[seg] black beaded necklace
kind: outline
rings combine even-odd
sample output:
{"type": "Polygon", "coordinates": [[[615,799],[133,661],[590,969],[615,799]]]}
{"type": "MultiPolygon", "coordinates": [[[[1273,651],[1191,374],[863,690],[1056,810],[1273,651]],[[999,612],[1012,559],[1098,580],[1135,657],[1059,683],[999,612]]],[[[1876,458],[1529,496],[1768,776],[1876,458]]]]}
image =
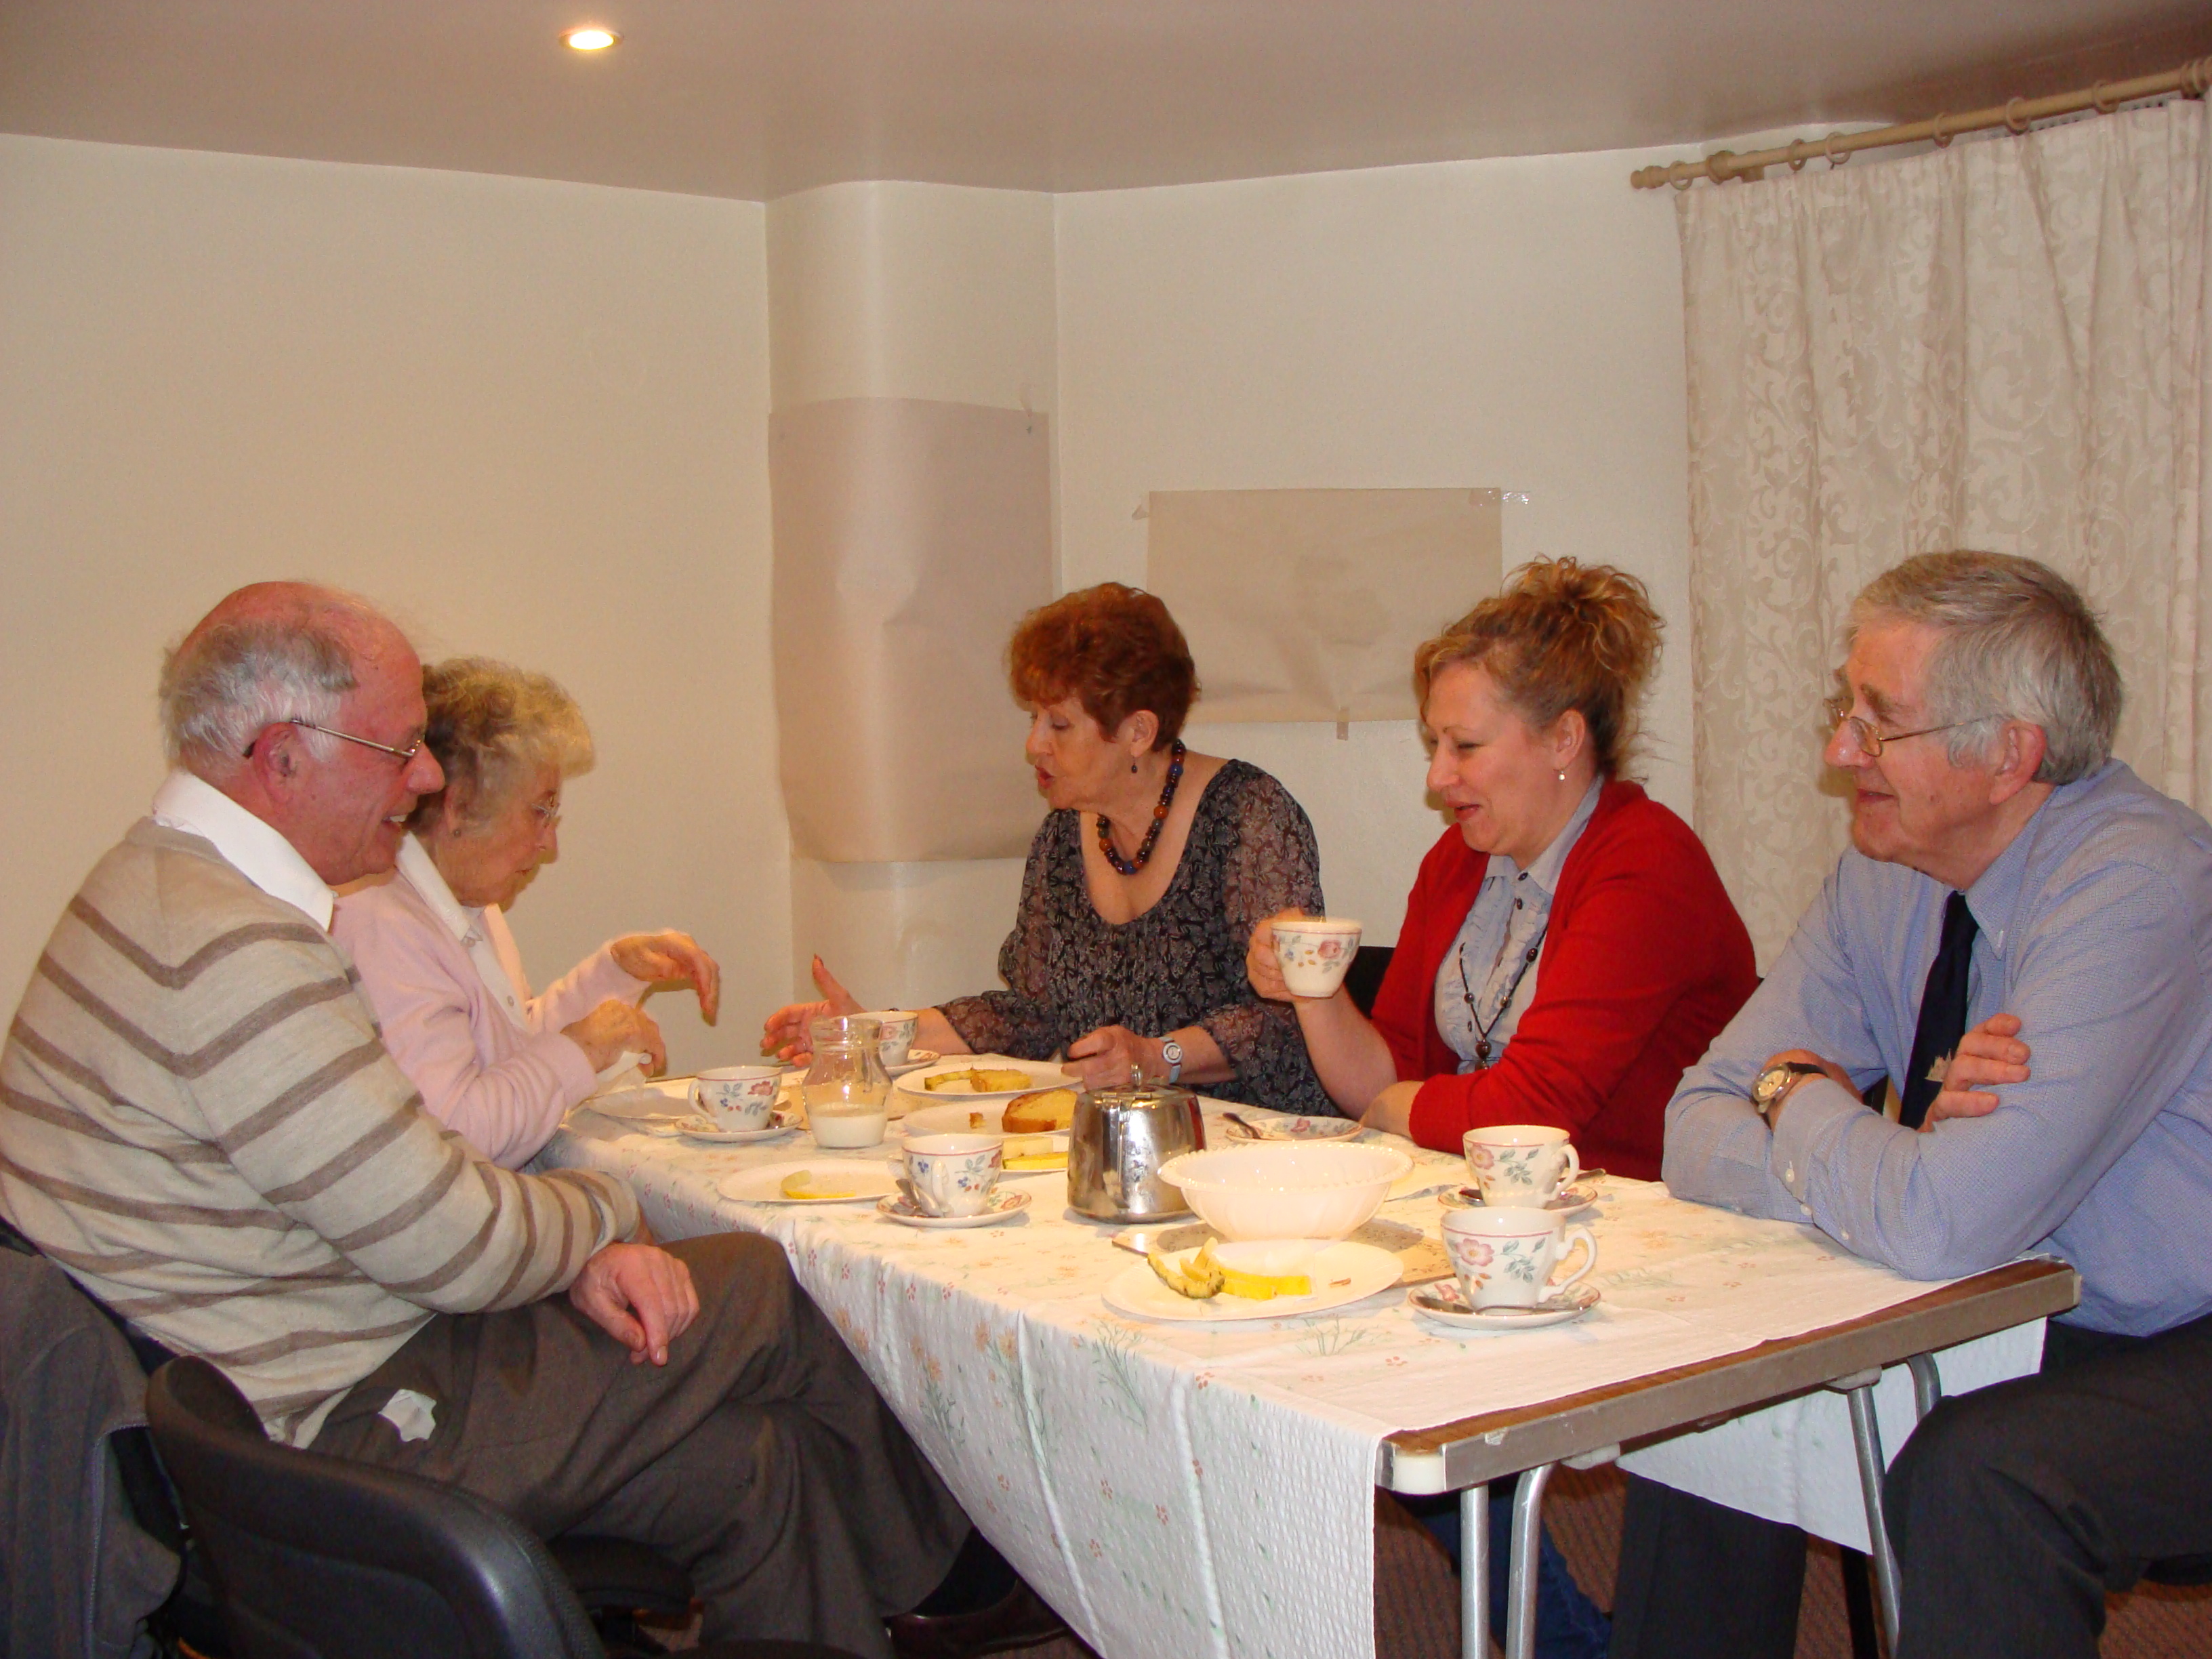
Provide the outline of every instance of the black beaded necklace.
{"type": "Polygon", "coordinates": [[[1186,746],[1179,738],[1173,743],[1165,784],[1152,815],[1152,823],[1132,860],[1123,860],[1114,846],[1109,822],[1104,812],[1097,815],[1097,835],[1100,849],[1111,866],[1124,877],[1136,875],[1148,862],[1168,817],[1183,771],[1186,746]]]}

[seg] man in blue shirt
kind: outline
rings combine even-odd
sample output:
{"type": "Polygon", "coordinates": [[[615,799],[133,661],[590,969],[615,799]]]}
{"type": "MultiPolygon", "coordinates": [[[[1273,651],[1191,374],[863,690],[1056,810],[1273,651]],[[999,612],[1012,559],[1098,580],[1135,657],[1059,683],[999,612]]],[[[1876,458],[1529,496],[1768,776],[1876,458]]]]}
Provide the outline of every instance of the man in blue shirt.
{"type": "MultiPolygon", "coordinates": [[[[2212,826],[2108,758],[2121,693],[2109,646],[2075,591],[2032,560],[1955,552],[1912,558],[1877,580],[1858,599],[1826,761],[1850,779],[1852,842],[1759,992],[1683,1081],[1669,1107],[1663,1176],[1675,1195],[1817,1226],[1852,1251],[1921,1279],[1968,1275],[2033,1250],[2062,1255],[2083,1275],[2081,1305],[2050,1330],[2041,1375],[1947,1402],[1910,1440],[1890,1477],[1890,1526],[1903,1560],[1902,1656],[2094,1654],[2106,1589],[2131,1584],[2152,1559],[2212,1550],[2212,826]],[[1864,1103],[1880,1091],[1897,1102],[1896,1119],[1864,1103]]],[[[1639,1482],[1623,1556],[1624,1653],[1788,1653],[1798,1580],[1782,1571],[1796,1539],[1782,1529],[1639,1482]],[[1717,1615],[1732,1628],[1717,1643],[1700,1626],[1717,1602],[1712,1573],[1766,1578],[1717,1615]]]]}

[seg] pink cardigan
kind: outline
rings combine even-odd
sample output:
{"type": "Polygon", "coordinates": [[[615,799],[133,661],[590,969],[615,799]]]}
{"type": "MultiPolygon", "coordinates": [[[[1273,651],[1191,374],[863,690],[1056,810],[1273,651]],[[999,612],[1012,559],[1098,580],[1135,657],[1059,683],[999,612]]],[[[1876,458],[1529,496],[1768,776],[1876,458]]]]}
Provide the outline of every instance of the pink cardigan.
{"type": "Polygon", "coordinates": [[[388,1051],[422,1095],[428,1111],[502,1168],[520,1168],[548,1141],[566,1112],[596,1087],[595,1073],[580,1047],[561,1030],[608,998],[635,1001],[647,988],[617,968],[604,946],[538,998],[532,999],[496,906],[483,911],[484,924],[525,1000],[529,1030],[517,1028],[472,963],[468,951],[402,873],[387,882],[349,894],[337,904],[331,931],[356,963],[388,1051]]]}

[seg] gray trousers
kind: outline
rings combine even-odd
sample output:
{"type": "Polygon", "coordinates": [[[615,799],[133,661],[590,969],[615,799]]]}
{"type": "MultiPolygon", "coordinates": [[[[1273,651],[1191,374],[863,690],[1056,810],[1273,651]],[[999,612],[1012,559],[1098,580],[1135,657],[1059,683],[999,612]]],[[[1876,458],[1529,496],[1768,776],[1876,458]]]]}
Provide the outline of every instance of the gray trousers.
{"type": "Polygon", "coordinates": [[[702,1304],[696,1322],[672,1344],[666,1366],[631,1363],[628,1352],[559,1297],[504,1312],[437,1317],[340,1402],[313,1448],[459,1486],[495,1504],[544,1539],[571,1532],[624,1538],[652,1546],[686,1566],[706,1607],[702,1639],[775,1638],[822,1641],[872,1658],[889,1653],[881,1620],[921,1601],[945,1574],[969,1528],[964,1515],[868,1382],[835,1329],[793,1281],[781,1249],[758,1236],[732,1233],[681,1241],[667,1248],[689,1265],[702,1304]],[[379,1413],[400,1388],[435,1401],[434,1432],[409,1443],[379,1413]]]}

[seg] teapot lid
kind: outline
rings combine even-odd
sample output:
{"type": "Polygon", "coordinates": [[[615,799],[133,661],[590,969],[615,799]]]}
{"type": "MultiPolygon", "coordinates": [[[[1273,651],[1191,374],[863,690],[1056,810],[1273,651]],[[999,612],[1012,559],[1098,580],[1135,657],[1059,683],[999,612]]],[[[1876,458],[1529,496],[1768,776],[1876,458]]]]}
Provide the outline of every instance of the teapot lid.
{"type": "Polygon", "coordinates": [[[1139,1081],[1083,1091],[1083,1097],[1101,1106],[1136,1107],[1188,1102],[1195,1098],[1192,1091],[1163,1081],[1139,1081]]]}

